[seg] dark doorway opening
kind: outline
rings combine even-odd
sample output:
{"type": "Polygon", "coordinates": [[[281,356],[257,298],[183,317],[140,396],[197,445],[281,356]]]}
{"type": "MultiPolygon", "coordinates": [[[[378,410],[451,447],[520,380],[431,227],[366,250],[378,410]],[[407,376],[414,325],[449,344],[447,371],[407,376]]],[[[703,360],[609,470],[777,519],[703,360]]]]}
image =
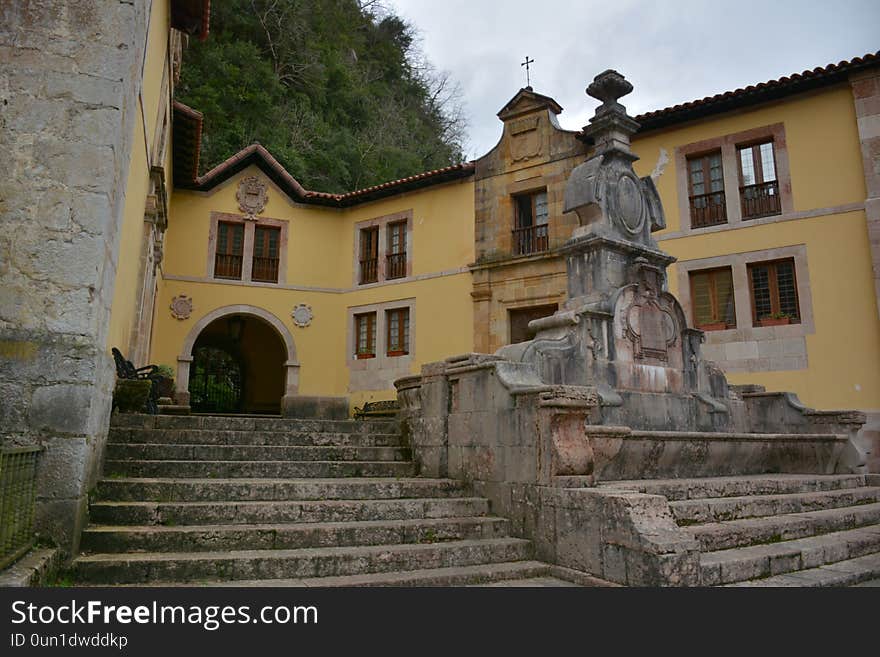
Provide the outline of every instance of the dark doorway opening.
{"type": "Polygon", "coordinates": [[[220,413],[276,414],[280,412],[281,399],[284,393],[284,364],[287,358],[287,351],[283,340],[272,326],[260,318],[249,315],[230,315],[211,322],[199,335],[193,347],[193,360],[190,370],[189,388],[191,409],[195,412],[220,413]]]}

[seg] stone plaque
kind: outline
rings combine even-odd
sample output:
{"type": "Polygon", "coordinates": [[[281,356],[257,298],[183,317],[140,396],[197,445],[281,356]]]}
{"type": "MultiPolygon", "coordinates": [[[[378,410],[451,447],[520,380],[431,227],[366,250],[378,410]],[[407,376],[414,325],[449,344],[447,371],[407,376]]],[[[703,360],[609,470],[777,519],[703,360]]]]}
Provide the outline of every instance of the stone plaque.
{"type": "Polygon", "coordinates": [[[179,320],[184,320],[190,318],[193,308],[193,299],[185,295],[174,296],[170,305],[171,312],[173,317],[179,320]]]}
{"type": "Polygon", "coordinates": [[[313,318],[313,313],[310,305],[304,304],[298,304],[293,310],[291,314],[295,325],[302,328],[309,326],[313,318]]]}

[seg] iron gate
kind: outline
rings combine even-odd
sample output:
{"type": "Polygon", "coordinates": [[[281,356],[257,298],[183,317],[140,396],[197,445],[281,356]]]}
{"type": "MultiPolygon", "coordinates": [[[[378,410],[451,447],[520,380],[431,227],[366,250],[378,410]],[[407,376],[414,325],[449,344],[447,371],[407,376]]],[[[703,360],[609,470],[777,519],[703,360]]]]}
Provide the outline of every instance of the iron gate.
{"type": "Polygon", "coordinates": [[[228,413],[240,412],[243,398],[242,391],[243,374],[240,360],[226,350],[211,346],[197,346],[194,350],[189,382],[190,404],[193,412],[228,413]]]}

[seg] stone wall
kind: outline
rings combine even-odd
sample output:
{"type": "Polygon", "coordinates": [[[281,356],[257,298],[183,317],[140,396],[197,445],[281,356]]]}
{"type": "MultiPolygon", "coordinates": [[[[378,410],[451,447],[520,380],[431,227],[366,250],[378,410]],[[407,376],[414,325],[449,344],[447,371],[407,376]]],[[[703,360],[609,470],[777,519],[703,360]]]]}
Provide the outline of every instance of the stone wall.
{"type": "Polygon", "coordinates": [[[503,137],[495,148],[477,161],[475,173],[475,246],[476,262],[473,268],[474,330],[474,349],[481,353],[491,353],[509,343],[509,311],[518,309],[563,302],[565,298],[565,262],[557,251],[571,236],[578,223],[576,214],[563,212],[563,195],[565,183],[572,169],[583,161],[587,148],[571,132],[560,129],[554,116],[562,110],[552,99],[536,94],[529,89],[522,89],[498,115],[504,123],[503,137]],[[515,196],[543,190],[547,193],[548,225],[548,251],[519,256],[514,253],[515,196]]]}
{"type": "Polygon", "coordinates": [[[114,373],[105,341],[115,280],[119,230],[122,218],[146,36],[146,3],[99,0],[88,2],[24,0],[0,4],[0,147],[5,155],[0,162],[0,343],[0,436],[3,444],[40,444],[45,447],[38,469],[37,530],[72,552],[76,549],[89,490],[99,472],[108,423],[114,373]]]}

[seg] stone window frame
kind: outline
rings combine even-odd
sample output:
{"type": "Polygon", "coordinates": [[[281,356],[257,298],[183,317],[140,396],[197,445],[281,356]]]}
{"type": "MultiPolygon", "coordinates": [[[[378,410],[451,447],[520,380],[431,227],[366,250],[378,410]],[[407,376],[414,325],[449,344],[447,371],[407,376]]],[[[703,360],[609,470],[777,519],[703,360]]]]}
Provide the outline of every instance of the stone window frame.
{"type": "Polygon", "coordinates": [[[722,343],[799,337],[815,333],[815,329],[806,245],[800,244],[764,250],[744,252],[713,257],[676,262],[679,298],[690,326],[694,325],[693,308],[690,289],[690,272],[731,267],[733,278],[736,327],[730,329],[706,331],[706,340],[711,343],[722,343]],[[798,298],[801,318],[799,323],[776,326],[753,326],[751,294],[747,265],[786,259],[794,259],[798,298]]]}
{"type": "Polygon", "coordinates": [[[351,372],[362,372],[369,378],[368,372],[375,373],[373,377],[377,383],[373,386],[358,386],[355,390],[368,389],[382,389],[389,387],[381,382],[388,372],[408,371],[416,356],[416,299],[412,297],[384,302],[348,307],[347,312],[346,345],[346,362],[351,372]],[[409,313],[409,353],[395,356],[387,356],[387,311],[406,308],[409,313]],[[375,358],[358,359],[356,354],[355,315],[376,313],[375,340],[375,358]]]}
{"type": "Polygon", "coordinates": [[[227,282],[231,281],[242,284],[264,287],[277,287],[286,283],[287,279],[287,266],[289,227],[289,222],[285,220],[258,216],[254,219],[247,219],[244,215],[212,211],[210,217],[209,239],[206,269],[208,282],[227,282]],[[219,222],[235,223],[242,224],[244,229],[242,252],[242,279],[216,278],[214,273],[218,228],[219,222]],[[277,282],[256,281],[252,280],[253,255],[255,228],[259,227],[280,228],[278,278],[277,282]]]}
{"type": "Polygon", "coordinates": [[[726,230],[776,221],[794,212],[788,152],[784,124],[781,122],[687,144],[675,148],[674,157],[678,198],[679,229],[677,237],[726,230]],[[776,215],[752,219],[743,219],[739,190],[740,181],[738,148],[769,140],[773,142],[776,171],[779,188],[781,212],[776,215]],[[727,223],[693,229],[690,222],[688,157],[721,150],[727,223]]]}
{"type": "Polygon", "coordinates": [[[413,209],[402,211],[354,223],[354,244],[352,264],[352,286],[358,289],[365,289],[389,283],[394,283],[411,280],[412,276],[413,238],[413,209]],[[386,276],[388,238],[387,231],[389,224],[406,223],[405,235],[406,243],[406,276],[389,279],[386,276]],[[378,247],[377,282],[360,284],[360,262],[362,230],[378,226],[379,230],[378,247]]]}

